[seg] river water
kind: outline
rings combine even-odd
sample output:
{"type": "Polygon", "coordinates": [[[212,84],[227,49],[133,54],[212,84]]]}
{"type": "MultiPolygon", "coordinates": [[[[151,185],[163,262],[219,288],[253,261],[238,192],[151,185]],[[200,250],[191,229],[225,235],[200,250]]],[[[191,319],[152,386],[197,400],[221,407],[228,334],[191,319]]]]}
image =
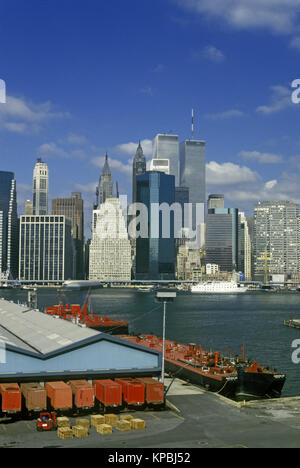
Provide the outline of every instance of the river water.
{"type": "MultiPolygon", "coordinates": [[[[284,326],[283,321],[292,318],[300,318],[300,293],[248,292],[244,294],[230,295],[200,295],[185,293],[178,293],[176,300],[167,307],[166,334],[168,338],[184,343],[192,343],[201,344],[204,349],[215,351],[226,352],[226,348],[230,348],[235,354],[241,355],[243,342],[246,347],[246,356],[264,365],[268,365],[287,374],[287,381],[284,388],[283,396],[300,396],[300,365],[292,363],[292,342],[300,338],[300,331],[284,326]]],[[[151,333],[162,336],[162,305],[156,303],[154,293],[144,293],[131,289],[123,289],[105,288],[93,291],[91,299],[91,306],[94,313],[100,315],[105,315],[115,318],[122,318],[129,322],[130,332],[137,333],[151,333]]],[[[58,304],[58,294],[55,288],[38,288],[38,305],[41,311],[45,306],[58,304]]],[[[83,304],[87,296],[87,291],[69,291],[63,293],[61,299],[65,302],[76,304],[83,304]]],[[[28,292],[16,289],[7,291],[1,290],[0,296],[11,300],[26,302],[28,292]]]]}

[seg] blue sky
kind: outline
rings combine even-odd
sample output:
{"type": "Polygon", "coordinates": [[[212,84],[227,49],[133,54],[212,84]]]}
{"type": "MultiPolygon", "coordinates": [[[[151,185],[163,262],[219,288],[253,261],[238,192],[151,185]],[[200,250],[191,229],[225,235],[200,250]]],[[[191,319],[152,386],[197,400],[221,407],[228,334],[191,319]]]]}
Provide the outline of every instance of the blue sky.
{"type": "Polygon", "coordinates": [[[0,104],[0,169],[14,171],[18,186],[19,213],[23,212],[24,201],[31,196],[32,173],[36,158],[40,157],[47,162],[50,172],[50,197],[70,195],[71,191],[82,190],[87,211],[86,226],[90,223],[89,215],[106,150],[110,158],[114,180],[118,180],[121,192],[131,194],[131,161],[140,138],[148,158],[151,153],[151,140],[157,132],[175,132],[183,140],[191,135],[191,108],[195,109],[195,136],[207,140],[207,171],[208,193],[225,193],[226,205],[243,209],[251,216],[255,202],[265,199],[286,199],[300,203],[300,134],[299,130],[300,106],[291,103],[292,81],[300,77],[300,0],[112,0],[108,2],[101,0],[53,0],[49,2],[38,0],[2,0],[0,7],[0,42],[1,46],[0,79],[5,80],[7,88],[7,104],[0,104]]]}

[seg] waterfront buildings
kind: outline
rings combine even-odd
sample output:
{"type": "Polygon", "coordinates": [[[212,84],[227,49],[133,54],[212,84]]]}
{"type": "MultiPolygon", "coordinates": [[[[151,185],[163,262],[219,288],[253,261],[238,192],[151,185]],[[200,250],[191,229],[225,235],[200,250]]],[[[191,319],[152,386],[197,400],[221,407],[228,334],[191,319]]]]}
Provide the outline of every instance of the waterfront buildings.
{"type": "Polygon", "coordinates": [[[8,270],[16,279],[18,270],[18,225],[17,206],[16,181],[13,172],[0,171],[0,273],[6,273],[8,270]]]}
{"type": "Polygon", "coordinates": [[[98,209],[93,211],[93,231],[89,251],[89,280],[112,281],[131,281],[131,276],[132,261],[131,254],[131,244],[128,236],[127,227],[120,202],[119,198],[107,198],[98,209]]]}
{"type": "Polygon", "coordinates": [[[48,201],[49,179],[49,172],[47,164],[45,163],[39,158],[35,166],[33,174],[33,215],[48,215],[48,201]]]}
{"type": "Polygon", "coordinates": [[[29,216],[23,215],[20,219],[19,265],[19,279],[33,282],[38,281],[61,281],[69,279],[73,279],[73,258],[74,254],[71,230],[71,222],[64,216],[35,215],[29,216]]]}
{"type": "Polygon", "coordinates": [[[213,209],[209,209],[208,212],[206,222],[206,262],[219,265],[221,271],[231,272],[237,269],[238,265],[238,209],[230,208],[217,208],[213,209]]]}
{"type": "Polygon", "coordinates": [[[71,221],[72,231],[72,236],[74,243],[75,251],[74,272],[73,276],[77,279],[84,279],[84,210],[83,212],[84,204],[81,193],[73,192],[70,198],[57,198],[52,200],[52,215],[56,216],[59,215],[64,215],[67,219],[71,221]]]}
{"type": "Polygon", "coordinates": [[[177,261],[176,276],[177,280],[188,281],[201,281],[201,267],[202,251],[195,249],[190,249],[187,243],[180,246],[178,250],[177,257],[177,261]],[[200,272],[200,278],[198,277],[200,272]]]}
{"type": "Polygon", "coordinates": [[[175,176],[166,174],[161,172],[147,171],[146,173],[137,177],[137,202],[142,204],[146,209],[139,213],[136,222],[137,227],[141,226],[148,231],[143,233],[138,232],[136,242],[136,278],[142,280],[174,279],[175,273],[175,247],[174,224],[174,213],[170,208],[175,202],[175,176]],[[165,211],[164,214],[159,210],[163,203],[165,211]]]}
{"type": "Polygon", "coordinates": [[[112,198],[113,196],[113,179],[108,160],[108,156],[106,153],[105,159],[105,163],[100,177],[99,184],[97,188],[97,192],[98,208],[105,202],[107,198],[112,198]]]}
{"type": "Polygon", "coordinates": [[[294,275],[299,272],[299,239],[299,208],[297,204],[286,201],[266,201],[255,204],[254,211],[254,273],[255,279],[262,279],[273,274],[279,274],[294,275]]]}
{"type": "Polygon", "coordinates": [[[157,134],[154,138],[152,144],[152,159],[161,159],[159,160],[168,159],[169,161],[169,174],[175,176],[175,187],[179,186],[179,139],[178,135],[168,134],[157,134]]]}
{"type": "Polygon", "coordinates": [[[142,147],[140,141],[133,162],[133,169],[132,190],[132,203],[136,203],[136,178],[137,176],[145,173],[147,169],[146,159],[144,155],[142,147]]]}

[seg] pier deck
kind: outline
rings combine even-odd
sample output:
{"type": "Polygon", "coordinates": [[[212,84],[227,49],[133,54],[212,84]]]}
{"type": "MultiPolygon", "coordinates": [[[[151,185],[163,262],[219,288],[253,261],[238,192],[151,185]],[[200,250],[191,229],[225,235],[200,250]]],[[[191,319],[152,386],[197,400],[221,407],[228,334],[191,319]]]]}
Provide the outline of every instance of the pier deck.
{"type": "MultiPolygon", "coordinates": [[[[102,437],[95,431],[91,429],[89,437],[82,439],[64,440],[58,439],[55,432],[45,433],[37,433],[35,429],[35,421],[0,422],[0,448],[9,447],[19,448],[24,447],[49,447],[72,448],[76,447],[89,448],[95,447],[110,448],[154,448],[163,450],[169,448],[181,449],[198,448],[300,448],[300,397],[263,401],[249,402],[245,404],[233,402],[215,394],[209,393],[180,380],[176,380],[168,393],[168,411],[151,411],[135,413],[135,417],[145,419],[147,424],[146,431],[128,432],[124,433],[116,431],[112,434],[102,437]]],[[[166,379],[166,385],[172,381],[166,379]]]]}

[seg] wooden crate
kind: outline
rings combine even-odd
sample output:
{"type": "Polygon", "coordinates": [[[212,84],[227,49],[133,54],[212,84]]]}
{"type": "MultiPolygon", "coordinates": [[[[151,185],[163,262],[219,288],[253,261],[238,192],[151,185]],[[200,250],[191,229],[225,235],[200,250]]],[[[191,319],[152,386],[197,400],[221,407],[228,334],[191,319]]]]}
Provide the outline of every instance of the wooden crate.
{"type": "Polygon", "coordinates": [[[131,422],[131,428],[135,430],[145,430],[146,426],[146,424],[144,420],[140,419],[132,419],[131,422]]]}
{"type": "Polygon", "coordinates": [[[112,426],[107,424],[101,424],[96,427],[97,432],[103,435],[110,434],[112,434],[112,426]]]}
{"type": "Polygon", "coordinates": [[[105,417],[102,415],[92,415],[91,418],[91,425],[92,427],[96,427],[101,424],[105,424],[105,417]]]}
{"type": "Polygon", "coordinates": [[[123,414],[121,415],[120,416],[120,420],[123,421],[132,421],[130,420],[134,419],[132,415],[127,414],[123,414]]]}
{"type": "Polygon", "coordinates": [[[117,415],[115,414],[106,414],[105,417],[105,424],[107,424],[113,427],[115,427],[118,421],[119,420],[117,415]]]}
{"type": "Polygon", "coordinates": [[[74,437],[74,433],[72,429],[65,427],[59,427],[57,431],[57,436],[62,439],[72,439],[74,437]]]}
{"type": "Polygon", "coordinates": [[[72,429],[75,436],[75,437],[79,438],[86,437],[89,435],[87,427],[79,426],[73,426],[72,429]]]}
{"type": "Polygon", "coordinates": [[[90,428],[90,421],[88,419],[78,418],[76,420],[76,426],[81,426],[88,429],[90,428]]]}
{"type": "Polygon", "coordinates": [[[69,418],[65,417],[58,417],[57,420],[57,427],[59,428],[63,427],[70,428],[70,422],[69,418]]]}
{"type": "Polygon", "coordinates": [[[116,429],[120,431],[130,431],[131,429],[131,425],[130,421],[122,420],[118,421],[118,422],[116,426],[116,429]]]}

